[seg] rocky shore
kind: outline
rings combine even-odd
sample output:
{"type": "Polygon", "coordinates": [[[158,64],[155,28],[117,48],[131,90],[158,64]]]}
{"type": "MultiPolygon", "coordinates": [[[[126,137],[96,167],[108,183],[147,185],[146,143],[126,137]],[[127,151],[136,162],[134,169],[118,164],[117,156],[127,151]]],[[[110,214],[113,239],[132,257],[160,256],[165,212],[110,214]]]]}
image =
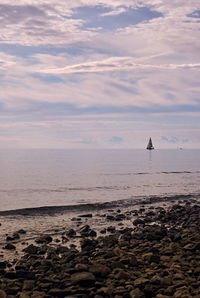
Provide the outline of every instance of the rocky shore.
{"type": "MultiPolygon", "coordinates": [[[[112,212],[108,210],[102,219],[108,223],[106,227],[98,230],[88,222],[82,221],[93,217],[92,213],[85,214],[71,219],[76,227],[67,228],[60,238],[51,234],[45,234],[35,239],[33,243],[23,248],[23,255],[16,256],[12,262],[4,259],[2,255],[0,262],[0,298],[6,297],[11,298],[18,297],[22,298],[59,297],[83,297],[92,298],[113,297],[118,298],[122,297],[129,298],[155,297],[159,298],[176,297],[184,298],[193,297],[200,297],[200,208],[199,203],[188,199],[182,201],[167,208],[150,206],[143,206],[137,210],[131,210],[127,212],[117,209],[112,212]],[[130,225],[124,225],[127,220],[130,225]]],[[[7,235],[4,251],[16,251],[16,241],[23,237],[26,231],[22,229],[11,235],[7,235]]]]}

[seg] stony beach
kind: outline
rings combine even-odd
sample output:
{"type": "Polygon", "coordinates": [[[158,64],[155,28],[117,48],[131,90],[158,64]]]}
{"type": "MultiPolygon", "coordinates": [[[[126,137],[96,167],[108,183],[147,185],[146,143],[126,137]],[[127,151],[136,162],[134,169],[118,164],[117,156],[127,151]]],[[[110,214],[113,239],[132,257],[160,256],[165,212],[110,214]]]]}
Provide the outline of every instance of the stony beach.
{"type": "MultiPolygon", "coordinates": [[[[51,230],[40,229],[33,235],[25,228],[3,234],[4,220],[1,216],[0,272],[0,297],[20,298],[57,297],[90,297],[99,298],[103,297],[128,298],[156,297],[160,298],[175,297],[185,298],[192,297],[200,297],[200,202],[198,198],[177,197],[172,200],[164,200],[158,204],[155,199],[153,202],[146,200],[139,205],[122,208],[115,206],[111,210],[108,205],[103,211],[98,207],[96,211],[85,213],[83,209],[79,214],[70,213],[67,217],[68,221],[56,226],[56,221],[51,230]]],[[[4,214],[5,218],[15,216],[15,214],[4,214]]],[[[35,215],[34,220],[41,220],[35,215]]],[[[62,221],[67,214],[63,213],[62,221]]]]}

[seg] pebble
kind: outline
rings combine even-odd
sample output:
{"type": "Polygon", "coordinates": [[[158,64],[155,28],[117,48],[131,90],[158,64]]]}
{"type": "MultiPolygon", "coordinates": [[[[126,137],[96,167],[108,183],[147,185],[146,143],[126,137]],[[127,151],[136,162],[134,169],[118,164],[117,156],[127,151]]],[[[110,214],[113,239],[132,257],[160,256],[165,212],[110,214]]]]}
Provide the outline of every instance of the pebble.
{"type": "MultiPolygon", "coordinates": [[[[200,206],[189,204],[182,205],[176,204],[167,210],[157,208],[155,213],[150,211],[142,219],[138,217],[131,228],[123,228],[117,231],[114,225],[106,230],[112,233],[97,237],[96,233],[89,225],[85,225],[76,230],[68,229],[68,235],[82,234],[79,251],[74,244],[70,245],[55,243],[51,243],[52,235],[44,235],[38,238],[44,240],[36,245],[31,244],[24,249],[24,256],[17,259],[16,264],[8,265],[3,259],[0,263],[0,297],[38,298],[43,297],[76,297],[99,298],[103,297],[126,298],[145,298],[150,297],[163,298],[174,297],[181,298],[200,297],[200,228],[199,224],[200,216],[200,206]],[[48,242],[45,237],[51,237],[48,242]]],[[[10,247],[14,245],[10,242],[6,244],[10,247]]],[[[113,219],[117,220],[113,210],[113,219]]],[[[136,216],[133,211],[131,216],[136,216]]],[[[117,214],[123,214],[121,210],[117,214]]],[[[107,217],[108,222],[112,219],[107,217]]]]}

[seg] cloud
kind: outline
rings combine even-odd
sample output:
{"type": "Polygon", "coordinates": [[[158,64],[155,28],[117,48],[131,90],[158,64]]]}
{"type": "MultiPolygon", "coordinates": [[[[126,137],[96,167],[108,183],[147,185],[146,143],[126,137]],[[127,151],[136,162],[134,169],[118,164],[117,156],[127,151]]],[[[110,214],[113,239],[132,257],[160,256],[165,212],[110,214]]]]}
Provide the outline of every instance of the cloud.
{"type": "Polygon", "coordinates": [[[162,140],[170,143],[177,144],[179,142],[177,137],[173,136],[171,137],[167,137],[163,136],[162,139],[162,140]]]}
{"type": "MultiPolygon", "coordinates": [[[[144,22],[138,26],[127,26],[126,31],[122,25],[123,30],[120,34],[124,33],[137,34],[142,38],[139,39],[146,41],[151,37],[155,41],[154,33],[159,33],[159,39],[161,34],[173,38],[172,33],[178,36],[184,25],[184,30],[194,30],[198,28],[198,24],[195,19],[188,16],[198,10],[200,6],[197,2],[193,0],[188,3],[184,0],[180,0],[179,4],[175,3],[168,3],[165,1],[142,1],[120,0],[116,1],[110,0],[85,0],[81,1],[45,0],[24,0],[18,1],[2,0],[0,6],[1,25],[0,40],[2,42],[11,44],[32,45],[36,46],[41,45],[47,45],[60,46],[72,44],[79,42],[82,43],[95,42],[96,36],[103,37],[101,32],[97,33],[92,29],[84,29],[84,25],[86,20],[90,20],[92,16],[88,14],[86,19],[81,18],[81,15],[75,18],[73,15],[76,10],[82,8],[100,8],[108,10],[103,13],[99,11],[96,21],[100,18],[120,16],[122,13],[138,11],[144,9],[147,13],[141,13],[140,19],[144,18],[144,22]],[[149,22],[149,16],[152,11],[163,15],[149,22]],[[190,20],[190,24],[185,22],[190,20]],[[162,29],[167,27],[167,31],[162,29]],[[146,35],[146,40],[143,39],[146,35]]],[[[127,42],[131,38],[127,36],[127,42]]]]}
{"type": "Polygon", "coordinates": [[[7,53],[0,52],[0,71],[1,69],[5,70],[9,67],[12,66],[12,67],[16,64],[15,57],[14,57],[10,55],[5,54],[7,53]]]}
{"type": "Polygon", "coordinates": [[[108,141],[111,143],[115,144],[119,144],[123,143],[123,138],[122,138],[118,136],[114,136],[108,141]]]}
{"type": "MultiPolygon", "coordinates": [[[[0,6],[1,23],[0,42],[3,43],[27,45],[27,46],[34,45],[45,45],[58,43],[56,45],[63,44],[73,43],[77,41],[86,41],[92,34],[92,32],[82,32],[78,29],[82,23],[82,21],[78,19],[68,19],[64,18],[60,11],[56,10],[55,6],[49,5],[41,5],[41,3],[37,6],[29,4],[25,1],[24,5],[2,4],[0,6]]],[[[66,15],[71,13],[66,6],[64,10],[66,15]]]]}
{"type": "Polygon", "coordinates": [[[166,142],[168,143],[175,144],[184,143],[188,143],[189,141],[189,140],[185,138],[183,139],[181,139],[175,136],[168,137],[164,136],[163,135],[161,139],[166,142]]]}
{"type": "Polygon", "coordinates": [[[73,65],[67,66],[61,68],[47,69],[43,69],[39,70],[40,73],[55,74],[66,74],[87,72],[101,72],[110,71],[123,70],[127,71],[136,69],[147,70],[163,70],[186,69],[194,69],[199,71],[200,69],[200,63],[192,64],[165,64],[161,65],[151,64],[147,64],[137,63],[137,59],[135,59],[131,57],[113,57],[100,61],[92,61],[90,62],[73,65]]]}
{"type": "Polygon", "coordinates": [[[113,16],[118,15],[127,11],[128,10],[124,7],[119,7],[119,8],[112,10],[108,12],[103,13],[100,15],[104,17],[107,16],[113,16]]]}
{"type": "Polygon", "coordinates": [[[200,3],[196,0],[186,1],[142,0],[75,0],[71,1],[57,0],[1,0],[0,7],[1,30],[0,35],[1,50],[0,55],[0,94],[1,130],[5,132],[5,137],[19,137],[22,142],[35,146],[41,142],[41,146],[62,146],[63,136],[68,136],[65,146],[79,145],[84,147],[114,145],[109,140],[118,135],[124,140],[119,147],[134,147],[137,142],[142,148],[147,135],[151,135],[157,144],[163,142],[165,146],[172,146],[189,139],[187,145],[197,146],[199,139],[200,88],[199,79],[200,59],[199,28],[200,30],[199,15],[200,3]],[[163,135],[168,139],[162,140],[163,135]]]}

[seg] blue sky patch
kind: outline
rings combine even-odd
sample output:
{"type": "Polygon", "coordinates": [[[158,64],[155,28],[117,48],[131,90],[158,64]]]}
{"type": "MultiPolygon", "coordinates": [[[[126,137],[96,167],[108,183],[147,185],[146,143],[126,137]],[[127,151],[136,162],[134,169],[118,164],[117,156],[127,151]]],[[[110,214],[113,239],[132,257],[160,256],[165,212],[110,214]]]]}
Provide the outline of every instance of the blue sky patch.
{"type": "Polygon", "coordinates": [[[123,138],[122,138],[118,136],[113,136],[110,140],[111,143],[116,144],[121,144],[123,142],[123,138]]]}
{"type": "MultiPolygon", "coordinates": [[[[78,56],[82,54],[85,50],[80,47],[74,46],[63,47],[45,46],[26,46],[14,44],[10,44],[0,43],[0,52],[5,52],[10,55],[13,55],[19,57],[26,58],[24,59],[29,58],[34,55],[39,54],[58,55],[64,53],[69,54],[74,56],[78,56]]],[[[33,60],[29,60],[31,65],[34,61],[33,60]]]]}
{"type": "Polygon", "coordinates": [[[83,29],[96,28],[101,28],[104,30],[114,30],[137,24],[143,22],[148,21],[154,18],[162,17],[162,14],[156,11],[153,11],[146,7],[135,9],[129,9],[117,15],[104,15],[104,13],[111,12],[111,9],[101,6],[96,6],[94,7],[80,7],[74,11],[72,18],[84,20],[84,24],[82,26],[83,29]]]}
{"type": "Polygon", "coordinates": [[[61,79],[61,78],[54,75],[47,75],[33,74],[32,76],[37,79],[41,80],[42,82],[49,83],[62,83],[65,81],[61,79]]]}
{"type": "Polygon", "coordinates": [[[197,10],[192,13],[187,15],[188,17],[195,18],[200,18],[200,10],[197,10]]]}

